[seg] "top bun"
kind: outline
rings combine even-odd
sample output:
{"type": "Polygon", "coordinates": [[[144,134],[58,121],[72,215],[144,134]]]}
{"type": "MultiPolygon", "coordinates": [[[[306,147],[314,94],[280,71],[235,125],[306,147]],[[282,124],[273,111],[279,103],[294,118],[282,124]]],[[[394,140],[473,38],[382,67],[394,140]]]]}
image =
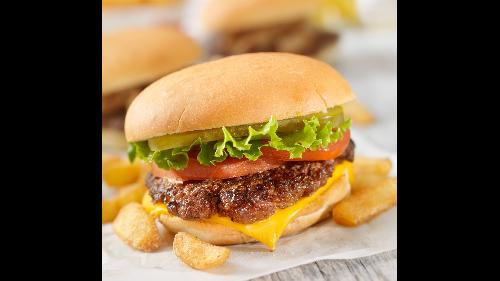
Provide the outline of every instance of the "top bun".
{"type": "Polygon", "coordinates": [[[171,74],[157,81],[145,89],[131,104],[126,115],[125,126],[126,137],[129,142],[140,141],[163,135],[231,126],[267,122],[271,116],[275,116],[278,120],[296,117],[323,111],[354,99],[353,93],[348,83],[329,64],[304,56],[285,53],[252,53],[228,57],[218,60],[192,66],[171,74]]]}
{"type": "Polygon", "coordinates": [[[103,96],[133,87],[142,86],[151,82],[167,74],[191,63],[201,55],[201,49],[194,40],[190,38],[174,27],[148,27],[146,28],[135,28],[111,33],[103,34],[102,39],[102,92],[103,96]]]}
{"type": "Polygon", "coordinates": [[[233,32],[250,29],[265,27],[276,24],[289,22],[305,18],[307,18],[315,12],[319,6],[319,0],[247,0],[243,1],[225,0],[208,0],[205,4],[202,10],[202,19],[206,26],[207,30],[215,32],[233,32]]]}

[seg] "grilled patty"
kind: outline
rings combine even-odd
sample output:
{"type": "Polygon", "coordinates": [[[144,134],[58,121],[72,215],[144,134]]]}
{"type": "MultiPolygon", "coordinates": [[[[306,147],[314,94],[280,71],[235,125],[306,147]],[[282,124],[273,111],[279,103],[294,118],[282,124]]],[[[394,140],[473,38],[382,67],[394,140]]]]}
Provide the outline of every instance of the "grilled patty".
{"type": "Polygon", "coordinates": [[[338,41],[338,34],[322,30],[315,27],[303,20],[256,29],[241,31],[236,33],[224,34],[219,34],[213,42],[212,53],[225,56],[256,52],[285,52],[296,53],[306,55],[314,55],[320,51],[323,47],[338,41]]]}
{"type": "Polygon", "coordinates": [[[216,214],[229,217],[236,222],[246,224],[252,223],[269,217],[278,209],[285,208],[292,205],[301,198],[310,195],[326,183],[334,169],[335,165],[345,160],[354,161],[354,144],[351,140],[349,145],[342,155],[334,160],[320,161],[312,161],[288,162],[277,168],[241,177],[221,180],[190,181],[182,183],[174,183],[164,178],[155,177],[149,174],[146,180],[146,184],[155,203],[160,202],[165,203],[170,213],[183,219],[188,220],[207,219],[216,214]]]}

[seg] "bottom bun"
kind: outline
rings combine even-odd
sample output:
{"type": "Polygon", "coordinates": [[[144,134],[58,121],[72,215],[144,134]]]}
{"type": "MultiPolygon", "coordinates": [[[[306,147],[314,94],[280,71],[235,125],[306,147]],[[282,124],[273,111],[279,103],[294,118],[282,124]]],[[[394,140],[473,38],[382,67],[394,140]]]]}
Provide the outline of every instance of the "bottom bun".
{"type": "MultiPolygon", "coordinates": [[[[255,239],[240,232],[230,227],[219,224],[202,221],[192,221],[184,220],[178,217],[169,215],[161,215],[159,218],[160,222],[172,233],[183,232],[187,232],[207,242],[217,245],[227,245],[247,243],[256,241],[255,239]]],[[[301,211],[297,217],[287,225],[281,237],[295,234],[330,216],[331,212],[332,206],[350,194],[351,189],[347,172],[337,180],[333,182],[331,187],[323,194],[301,211]]]]}

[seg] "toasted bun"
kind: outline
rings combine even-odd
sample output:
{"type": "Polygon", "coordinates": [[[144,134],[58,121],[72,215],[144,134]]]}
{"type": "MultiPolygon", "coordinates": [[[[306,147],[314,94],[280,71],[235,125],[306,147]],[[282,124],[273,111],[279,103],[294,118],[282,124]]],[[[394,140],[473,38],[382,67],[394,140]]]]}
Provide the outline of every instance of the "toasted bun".
{"type": "Polygon", "coordinates": [[[177,29],[172,27],[150,27],[130,29],[102,35],[102,95],[108,95],[129,88],[147,84],[166,74],[176,70],[191,63],[201,55],[201,49],[196,42],[177,29]]]}
{"type": "Polygon", "coordinates": [[[133,101],[128,110],[125,121],[125,133],[128,141],[140,141],[163,135],[230,126],[266,122],[271,116],[275,116],[278,120],[306,115],[311,113],[324,111],[328,108],[346,103],[354,98],[351,88],[341,75],[328,64],[305,56],[283,53],[254,53],[229,57],[189,67],[162,78],[148,87],[133,101]]]}
{"type": "Polygon", "coordinates": [[[233,32],[250,29],[265,27],[280,23],[285,23],[309,17],[312,14],[318,9],[320,1],[316,0],[247,0],[243,1],[225,0],[208,0],[203,7],[202,13],[202,20],[205,25],[207,30],[213,32],[233,32]]]}
{"type": "MultiPolygon", "coordinates": [[[[217,245],[226,245],[246,243],[256,241],[251,237],[246,235],[232,228],[223,225],[212,223],[197,221],[190,221],[184,220],[178,217],[167,215],[161,215],[159,219],[162,224],[170,231],[174,233],[181,232],[188,232],[207,242],[217,245]]],[[[331,212],[332,206],[350,194],[351,190],[347,173],[346,173],[332,184],[332,187],[328,189],[325,193],[320,196],[307,207],[300,212],[298,216],[285,228],[283,236],[293,235],[330,216],[331,212]]]]}

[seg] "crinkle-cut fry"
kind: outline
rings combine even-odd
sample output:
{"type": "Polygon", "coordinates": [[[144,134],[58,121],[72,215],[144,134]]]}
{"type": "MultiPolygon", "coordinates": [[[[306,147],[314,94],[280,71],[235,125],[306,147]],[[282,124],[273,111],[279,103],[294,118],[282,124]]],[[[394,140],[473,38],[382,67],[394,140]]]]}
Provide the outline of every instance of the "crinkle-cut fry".
{"type": "Polygon", "coordinates": [[[180,232],[175,235],[173,243],[173,250],[176,256],[183,262],[193,268],[204,270],[222,265],[228,258],[230,254],[230,250],[226,247],[216,246],[203,241],[192,235],[184,232],[180,232]]]}
{"type": "Polygon", "coordinates": [[[156,250],[161,246],[162,239],[158,229],[154,220],[143,208],[139,203],[130,203],[122,208],[113,223],[113,230],[118,237],[128,245],[134,248],[142,251],[149,252],[156,250]]]}
{"type": "Polygon", "coordinates": [[[389,178],[384,180],[372,188],[362,189],[343,200],[334,207],[332,213],[334,221],[339,224],[347,226],[357,226],[370,220],[382,212],[397,204],[397,180],[394,178],[389,178]]]}

